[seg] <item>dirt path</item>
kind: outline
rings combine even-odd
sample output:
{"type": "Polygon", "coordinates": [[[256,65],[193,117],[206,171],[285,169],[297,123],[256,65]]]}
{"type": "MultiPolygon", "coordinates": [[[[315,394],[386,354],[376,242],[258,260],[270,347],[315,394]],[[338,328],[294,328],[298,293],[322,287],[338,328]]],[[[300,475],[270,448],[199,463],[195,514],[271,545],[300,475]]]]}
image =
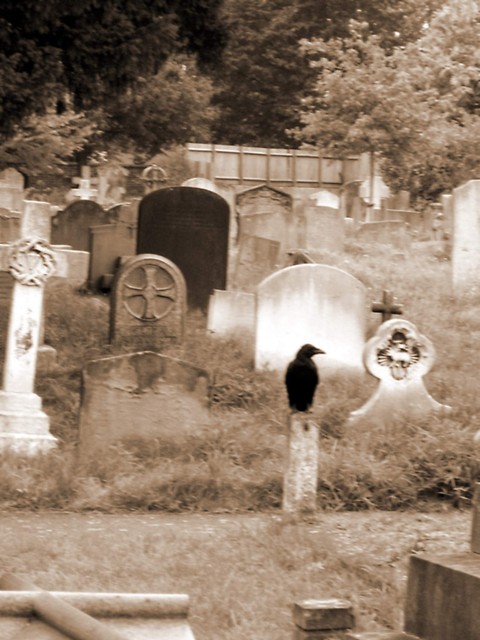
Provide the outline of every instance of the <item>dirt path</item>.
{"type": "MultiPolygon", "coordinates": [[[[319,513],[303,526],[313,535],[331,536],[348,553],[379,550],[384,559],[406,549],[416,552],[438,552],[445,553],[465,551],[469,549],[471,515],[469,511],[450,510],[443,512],[422,513],[410,512],[393,512],[319,513]]],[[[66,536],[72,539],[80,538],[87,533],[91,536],[96,533],[103,538],[136,538],[155,533],[174,531],[180,540],[183,535],[216,536],[220,539],[242,526],[255,531],[281,518],[280,514],[231,515],[227,514],[112,514],[89,513],[85,514],[48,512],[0,512],[0,540],[11,538],[24,532],[36,537],[62,540],[66,536]]]]}

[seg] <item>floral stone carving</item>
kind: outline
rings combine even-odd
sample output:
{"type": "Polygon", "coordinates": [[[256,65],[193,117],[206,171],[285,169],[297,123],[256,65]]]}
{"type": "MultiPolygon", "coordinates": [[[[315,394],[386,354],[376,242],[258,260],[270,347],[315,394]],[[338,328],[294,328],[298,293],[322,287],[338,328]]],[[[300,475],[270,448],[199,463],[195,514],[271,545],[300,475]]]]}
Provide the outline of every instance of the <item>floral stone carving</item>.
{"type": "Polygon", "coordinates": [[[381,424],[386,427],[393,424],[400,418],[422,418],[434,413],[451,411],[451,407],[436,402],[428,393],[423,382],[423,377],[429,372],[435,361],[435,350],[430,340],[419,333],[415,325],[405,319],[392,319],[381,324],[375,336],[370,339],[365,346],[363,356],[364,364],[368,372],[380,380],[378,388],[364,406],[350,414],[349,423],[351,425],[361,422],[381,424]]]}

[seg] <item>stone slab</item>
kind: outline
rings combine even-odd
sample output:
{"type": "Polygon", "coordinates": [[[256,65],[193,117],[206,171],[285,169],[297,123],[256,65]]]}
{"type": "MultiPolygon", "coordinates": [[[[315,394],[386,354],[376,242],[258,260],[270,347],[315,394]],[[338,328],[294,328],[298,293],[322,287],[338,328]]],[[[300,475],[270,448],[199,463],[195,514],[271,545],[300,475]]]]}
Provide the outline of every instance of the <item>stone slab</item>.
{"type": "Polygon", "coordinates": [[[355,620],[352,605],[349,601],[341,599],[327,599],[321,600],[313,599],[309,599],[294,603],[293,614],[293,618],[296,625],[302,629],[307,630],[326,630],[349,629],[353,628],[355,624],[355,620]]]}
{"type": "MultiPolygon", "coordinates": [[[[132,640],[194,640],[194,636],[188,621],[189,598],[183,594],[136,594],[120,593],[52,592],[54,596],[103,622],[105,626],[132,640]]],[[[34,616],[34,600],[38,592],[15,591],[2,591],[0,595],[0,638],[21,640],[59,640],[69,637],[58,631],[34,616]]]]}
{"type": "Polygon", "coordinates": [[[476,554],[462,553],[438,557],[422,555],[412,556],[410,562],[405,610],[405,632],[417,635],[424,640],[480,640],[480,557],[476,554]]]}
{"type": "Polygon", "coordinates": [[[237,291],[228,291],[214,290],[210,298],[208,313],[207,330],[214,335],[220,337],[238,337],[239,335],[251,337],[253,339],[255,328],[255,295],[250,293],[237,291]]]}

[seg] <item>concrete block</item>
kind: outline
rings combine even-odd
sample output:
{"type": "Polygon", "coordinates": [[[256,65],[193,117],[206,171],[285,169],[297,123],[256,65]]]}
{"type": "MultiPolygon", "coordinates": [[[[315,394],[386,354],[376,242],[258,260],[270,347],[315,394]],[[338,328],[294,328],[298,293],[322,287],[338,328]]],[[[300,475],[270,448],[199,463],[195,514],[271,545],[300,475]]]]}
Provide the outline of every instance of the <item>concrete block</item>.
{"type": "Polygon", "coordinates": [[[478,554],[463,553],[439,557],[411,556],[410,561],[405,612],[405,631],[426,640],[480,640],[480,558],[478,554]]]}
{"type": "Polygon", "coordinates": [[[355,623],[353,608],[350,602],[340,599],[331,599],[321,600],[309,599],[294,603],[293,612],[293,618],[296,626],[305,631],[324,631],[352,629],[355,623]]]}

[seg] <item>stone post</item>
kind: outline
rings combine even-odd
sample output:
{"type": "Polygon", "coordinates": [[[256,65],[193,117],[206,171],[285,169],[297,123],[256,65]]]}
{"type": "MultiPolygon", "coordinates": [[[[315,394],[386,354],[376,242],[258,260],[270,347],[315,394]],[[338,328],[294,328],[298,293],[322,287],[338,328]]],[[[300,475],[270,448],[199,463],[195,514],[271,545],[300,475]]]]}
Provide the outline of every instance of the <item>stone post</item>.
{"type": "Polygon", "coordinates": [[[290,415],[286,472],[284,476],[283,493],[283,501],[282,505],[283,511],[296,514],[306,514],[315,512],[316,508],[317,479],[318,467],[318,446],[319,436],[318,427],[307,413],[295,412],[290,415]]]}
{"type": "Polygon", "coordinates": [[[475,487],[472,505],[472,518],[471,541],[471,551],[476,554],[480,554],[480,482],[476,482],[475,487]]]}

